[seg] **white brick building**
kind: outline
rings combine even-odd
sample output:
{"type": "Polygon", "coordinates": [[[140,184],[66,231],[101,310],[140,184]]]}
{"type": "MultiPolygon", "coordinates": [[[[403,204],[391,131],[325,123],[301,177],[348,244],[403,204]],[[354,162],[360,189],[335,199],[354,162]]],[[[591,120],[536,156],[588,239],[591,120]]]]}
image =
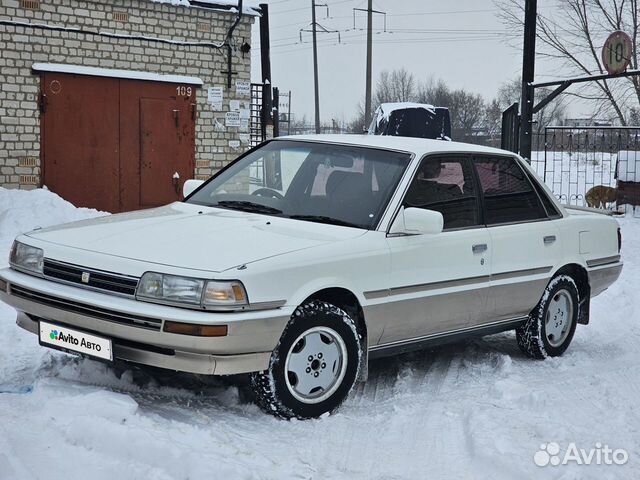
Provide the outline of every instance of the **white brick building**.
{"type": "Polygon", "coordinates": [[[251,28],[256,12],[246,8],[232,35],[232,87],[227,87],[227,35],[238,14],[224,5],[192,1],[191,7],[147,0],[0,0],[0,176],[0,186],[11,188],[32,188],[45,185],[77,204],[117,211],[134,209],[161,203],[189,176],[205,178],[225,165],[248,146],[247,115],[249,106],[250,55],[245,51],[251,42],[251,28]],[[179,182],[170,179],[175,172],[180,174],[179,182]]]}

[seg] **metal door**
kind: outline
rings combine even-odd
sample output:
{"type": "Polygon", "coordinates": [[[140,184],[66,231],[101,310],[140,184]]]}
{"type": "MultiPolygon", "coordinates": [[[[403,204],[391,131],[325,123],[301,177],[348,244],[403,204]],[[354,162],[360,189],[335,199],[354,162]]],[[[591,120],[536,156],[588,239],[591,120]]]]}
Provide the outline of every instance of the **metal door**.
{"type": "Polygon", "coordinates": [[[177,200],[181,197],[181,188],[186,178],[191,178],[191,163],[188,150],[181,147],[185,138],[183,124],[186,112],[177,107],[175,99],[157,99],[141,98],[140,103],[140,204],[142,208],[157,206],[177,200]]]}
{"type": "Polygon", "coordinates": [[[44,73],[41,78],[41,158],[43,185],[75,205],[113,212],[119,211],[119,123],[118,92],[119,84],[117,79],[53,73],[44,73]]]}

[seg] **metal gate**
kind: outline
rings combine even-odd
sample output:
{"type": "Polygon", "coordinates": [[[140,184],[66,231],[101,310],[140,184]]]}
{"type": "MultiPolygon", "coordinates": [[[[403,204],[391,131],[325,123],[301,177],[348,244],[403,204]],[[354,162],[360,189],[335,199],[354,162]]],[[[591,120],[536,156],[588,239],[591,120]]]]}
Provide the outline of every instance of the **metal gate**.
{"type": "Polygon", "coordinates": [[[252,83],[251,86],[250,120],[250,124],[249,128],[250,132],[250,146],[255,147],[263,141],[265,140],[265,132],[262,119],[262,104],[263,84],[258,84],[252,83]]]}
{"type": "Polygon", "coordinates": [[[640,127],[606,127],[602,126],[578,127],[564,127],[553,126],[545,128],[543,137],[539,139],[537,151],[532,152],[532,166],[562,203],[583,206],[591,205],[603,208],[619,207],[625,204],[640,205],[640,127]]]}
{"type": "Polygon", "coordinates": [[[181,198],[181,186],[186,179],[193,177],[195,150],[195,88],[171,83],[49,72],[41,74],[40,96],[41,119],[41,154],[43,184],[76,206],[90,207],[115,213],[166,204],[181,198]]]}
{"type": "Polygon", "coordinates": [[[519,104],[516,102],[503,112],[502,116],[501,143],[501,148],[518,154],[519,148],[519,129],[520,117],[518,112],[519,110],[519,104]]]}

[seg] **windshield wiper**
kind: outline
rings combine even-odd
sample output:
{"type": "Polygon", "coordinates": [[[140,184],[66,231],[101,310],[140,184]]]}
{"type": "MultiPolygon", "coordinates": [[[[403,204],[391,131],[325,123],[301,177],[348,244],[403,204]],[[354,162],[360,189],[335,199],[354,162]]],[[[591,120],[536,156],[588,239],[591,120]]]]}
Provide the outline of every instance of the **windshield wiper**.
{"type": "Polygon", "coordinates": [[[288,218],[307,221],[330,224],[349,227],[358,228],[363,229],[362,225],[358,225],[350,222],[341,220],[333,217],[317,215],[289,215],[288,218]]]}
{"type": "Polygon", "coordinates": [[[274,214],[280,214],[283,212],[276,208],[261,204],[248,201],[233,200],[222,200],[211,206],[217,206],[249,212],[253,213],[274,214]]]}

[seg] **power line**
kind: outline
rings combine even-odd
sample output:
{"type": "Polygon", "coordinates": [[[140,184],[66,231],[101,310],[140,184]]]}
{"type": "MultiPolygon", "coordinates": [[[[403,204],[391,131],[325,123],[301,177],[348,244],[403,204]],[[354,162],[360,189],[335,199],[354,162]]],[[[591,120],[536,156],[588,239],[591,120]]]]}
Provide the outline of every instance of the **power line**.
{"type": "MultiPolygon", "coordinates": [[[[498,40],[504,38],[515,38],[520,35],[516,32],[506,32],[498,31],[476,32],[471,35],[461,37],[456,30],[441,30],[436,37],[427,36],[420,38],[386,38],[377,40],[377,43],[429,43],[448,42],[453,41],[457,43],[462,42],[485,40],[498,40]]],[[[278,48],[310,44],[310,42],[301,41],[287,42],[285,40],[292,40],[300,37],[284,37],[273,41],[282,41],[286,43],[272,44],[271,48],[278,48]]],[[[366,32],[354,32],[341,35],[341,44],[354,44],[353,39],[361,39],[365,36],[366,32]]],[[[324,45],[333,45],[334,41],[323,40],[319,40],[317,44],[324,45]]],[[[430,34],[434,33],[426,30],[423,32],[399,32],[407,34],[414,34],[424,33],[430,34]]],[[[253,50],[260,50],[260,46],[254,46],[253,50]]]]}
{"type": "Polygon", "coordinates": [[[468,13],[488,13],[493,12],[493,13],[501,11],[500,9],[495,8],[491,9],[485,9],[467,10],[445,11],[416,12],[412,13],[402,14],[389,14],[389,16],[398,17],[404,16],[408,16],[439,15],[467,14],[468,13]]]}
{"type": "MultiPolygon", "coordinates": [[[[504,38],[502,34],[501,36],[489,37],[485,36],[481,37],[469,37],[465,38],[453,37],[448,38],[398,39],[387,39],[377,41],[377,43],[384,44],[440,44],[463,43],[490,41],[498,41],[504,38]]],[[[300,43],[295,41],[294,43],[279,45],[278,48],[291,47],[296,47],[283,50],[279,49],[276,53],[280,55],[290,53],[301,52],[311,47],[311,42],[306,42],[300,43]]],[[[361,38],[352,40],[343,37],[341,43],[336,43],[324,41],[319,41],[318,45],[326,47],[335,47],[337,46],[346,47],[354,45],[360,45],[365,43],[366,39],[361,38]]],[[[514,34],[509,36],[515,38],[518,36],[514,34]]],[[[276,47],[272,46],[272,50],[276,47]]]]}
{"type": "MultiPolygon", "coordinates": [[[[400,28],[398,29],[390,29],[386,30],[380,29],[373,29],[374,33],[379,34],[387,34],[391,35],[400,34],[409,34],[407,35],[418,34],[445,35],[474,36],[494,36],[498,35],[509,36],[517,36],[517,34],[503,30],[487,29],[426,29],[400,28]]],[[[333,32],[345,33],[354,32],[366,32],[365,28],[347,28],[342,30],[334,30],[333,32]]],[[[299,35],[294,36],[280,37],[272,40],[272,42],[284,42],[291,40],[298,39],[299,35]]],[[[259,49],[259,45],[253,47],[259,49]]]]}

